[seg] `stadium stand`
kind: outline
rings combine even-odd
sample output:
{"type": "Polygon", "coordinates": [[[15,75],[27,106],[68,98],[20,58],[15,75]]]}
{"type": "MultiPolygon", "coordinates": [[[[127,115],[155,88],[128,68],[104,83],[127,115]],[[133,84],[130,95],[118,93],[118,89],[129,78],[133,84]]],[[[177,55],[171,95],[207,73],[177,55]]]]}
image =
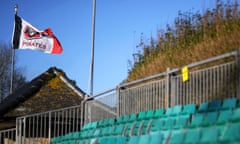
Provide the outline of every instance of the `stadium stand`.
{"type": "Polygon", "coordinates": [[[104,119],[99,121],[92,122],[84,125],[80,132],[74,132],[61,136],[55,137],[51,139],[51,144],[186,144],[195,143],[204,144],[221,143],[225,144],[238,143],[240,140],[240,107],[239,100],[235,98],[227,98],[223,100],[215,100],[208,102],[202,102],[199,106],[194,104],[179,105],[165,109],[149,110],[122,116],[115,118],[104,119]]]}

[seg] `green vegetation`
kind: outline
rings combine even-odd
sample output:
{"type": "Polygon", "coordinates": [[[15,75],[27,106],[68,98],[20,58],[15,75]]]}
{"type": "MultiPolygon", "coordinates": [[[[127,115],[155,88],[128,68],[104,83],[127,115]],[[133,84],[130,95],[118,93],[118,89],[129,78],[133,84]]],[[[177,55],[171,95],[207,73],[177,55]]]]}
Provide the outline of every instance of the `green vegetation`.
{"type": "Polygon", "coordinates": [[[215,8],[211,9],[207,9],[204,13],[196,12],[197,13],[187,12],[183,12],[179,11],[178,15],[175,19],[173,26],[169,25],[166,26],[166,30],[159,30],[157,36],[156,40],[151,37],[150,44],[146,45],[141,39],[140,45],[142,49],[143,53],[140,57],[141,59],[134,63],[134,67],[130,70],[128,76],[127,81],[131,81],[145,77],[165,71],[167,67],[172,68],[180,67],[187,64],[232,51],[238,49],[240,45],[240,15],[239,8],[237,0],[233,2],[227,1],[225,4],[222,0],[217,0],[215,8]]]}

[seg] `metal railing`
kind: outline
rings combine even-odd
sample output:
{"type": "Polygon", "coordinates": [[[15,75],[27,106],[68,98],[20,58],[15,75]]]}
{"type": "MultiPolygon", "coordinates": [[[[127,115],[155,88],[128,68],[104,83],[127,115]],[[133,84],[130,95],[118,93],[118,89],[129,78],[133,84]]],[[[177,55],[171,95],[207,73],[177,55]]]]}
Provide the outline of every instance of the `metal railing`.
{"type": "Polygon", "coordinates": [[[4,130],[0,131],[0,144],[15,144],[16,138],[16,128],[11,128],[13,129],[4,130]]]}
{"type": "Polygon", "coordinates": [[[85,117],[94,117],[94,119],[85,119],[84,123],[98,120],[106,118],[113,117],[113,115],[106,115],[106,113],[113,113],[117,116],[129,114],[151,109],[164,108],[170,107],[176,105],[182,105],[190,103],[199,104],[206,101],[210,101],[216,99],[223,99],[227,97],[236,97],[240,98],[240,83],[240,69],[240,59],[239,50],[231,52],[187,65],[186,66],[189,70],[189,80],[183,83],[182,79],[181,68],[172,69],[168,68],[165,72],[154,75],[149,77],[118,85],[111,93],[112,97],[106,96],[107,101],[114,101],[115,106],[110,109],[101,106],[101,102],[103,105],[105,101],[99,101],[98,98],[104,99],[104,95],[107,95],[107,90],[103,95],[99,94],[94,96],[94,99],[89,98],[89,101],[82,103],[85,107],[85,117]],[[91,105],[93,104],[99,104],[99,106],[91,105]]]}
{"type": "Polygon", "coordinates": [[[190,80],[183,82],[182,79],[181,68],[170,69],[168,68],[165,72],[127,83],[121,84],[115,87],[97,94],[82,101],[81,105],[35,114],[30,115],[17,118],[16,123],[16,132],[14,136],[15,129],[4,131],[0,131],[1,143],[11,142],[16,140],[17,144],[49,143],[52,137],[60,136],[70,132],[80,131],[82,125],[91,122],[107,118],[116,117],[123,115],[135,113],[146,110],[170,107],[176,105],[182,105],[190,103],[199,104],[206,101],[210,101],[216,99],[223,99],[227,97],[235,97],[240,98],[240,58],[239,51],[240,50],[218,56],[194,63],[187,65],[189,71],[188,75],[190,80]]]}
{"type": "Polygon", "coordinates": [[[66,134],[70,132],[80,131],[81,111],[81,107],[79,106],[74,106],[72,107],[64,108],[62,109],[44,112],[31,115],[24,116],[17,118],[16,123],[16,137],[17,143],[26,144],[31,144],[38,143],[45,144],[49,143],[52,137],[60,136],[66,134]]]}

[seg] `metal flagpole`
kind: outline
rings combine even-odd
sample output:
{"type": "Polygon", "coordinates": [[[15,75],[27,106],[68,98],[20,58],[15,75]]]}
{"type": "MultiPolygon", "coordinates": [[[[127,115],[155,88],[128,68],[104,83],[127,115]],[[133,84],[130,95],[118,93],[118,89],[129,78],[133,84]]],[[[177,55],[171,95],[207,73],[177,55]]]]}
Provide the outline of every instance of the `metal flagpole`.
{"type": "Polygon", "coordinates": [[[93,0],[93,4],[92,19],[92,52],[91,59],[90,74],[90,85],[89,83],[90,87],[90,96],[93,96],[93,87],[94,71],[94,54],[95,38],[95,25],[96,9],[96,0],[93,0]]]}
{"type": "MultiPolygon", "coordinates": [[[[10,90],[10,95],[13,91],[13,87],[14,77],[14,68],[15,54],[15,50],[13,46],[13,43],[12,46],[12,64],[11,75],[10,90]]],[[[14,9],[15,13],[16,16],[18,12],[18,5],[16,4],[14,9]]]]}

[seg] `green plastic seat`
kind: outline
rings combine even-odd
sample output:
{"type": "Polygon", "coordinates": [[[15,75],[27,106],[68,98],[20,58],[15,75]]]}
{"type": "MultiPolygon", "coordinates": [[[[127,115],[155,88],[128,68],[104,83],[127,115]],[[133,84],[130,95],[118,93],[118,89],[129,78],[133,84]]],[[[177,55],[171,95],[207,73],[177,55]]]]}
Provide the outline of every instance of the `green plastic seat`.
{"type": "Polygon", "coordinates": [[[137,119],[139,121],[146,119],[147,115],[146,117],[147,113],[147,111],[142,111],[140,112],[139,113],[137,119]]]}
{"type": "Polygon", "coordinates": [[[54,137],[51,139],[51,143],[58,143],[62,141],[62,136],[56,136],[58,137],[54,137]]]}
{"type": "Polygon", "coordinates": [[[109,138],[107,137],[102,137],[98,139],[98,144],[108,144],[109,140],[109,138]]]}
{"type": "Polygon", "coordinates": [[[139,135],[139,139],[138,143],[141,144],[150,144],[151,143],[150,140],[150,135],[141,135],[140,137],[139,135]]]}
{"type": "Polygon", "coordinates": [[[224,109],[232,109],[236,108],[237,104],[237,99],[235,98],[228,98],[224,99],[221,109],[223,110],[224,109]]]}
{"type": "Polygon", "coordinates": [[[115,118],[110,118],[105,121],[105,126],[111,126],[115,124],[115,118]]]}
{"type": "Polygon", "coordinates": [[[118,136],[121,135],[119,136],[123,135],[125,127],[125,124],[119,124],[121,125],[116,125],[116,126],[113,133],[111,134],[114,135],[118,136]]]}
{"type": "Polygon", "coordinates": [[[152,132],[161,130],[164,125],[164,120],[162,119],[153,119],[151,122],[151,126],[150,131],[152,132]]]}
{"type": "Polygon", "coordinates": [[[188,114],[184,115],[179,115],[176,119],[175,124],[173,128],[175,129],[179,129],[186,128],[188,126],[190,118],[190,114],[186,115],[188,114]]]}
{"type": "Polygon", "coordinates": [[[230,121],[230,120],[232,116],[232,110],[231,109],[227,109],[225,110],[221,110],[218,117],[216,124],[220,125],[225,124],[230,121]]]}
{"type": "Polygon", "coordinates": [[[182,142],[187,144],[190,143],[198,143],[200,140],[200,132],[198,128],[193,128],[195,129],[187,129],[185,136],[184,142],[182,142]]]}
{"type": "Polygon", "coordinates": [[[183,109],[182,105],[177,105],[173,107],[173,110],[171,115],[169,116],[175,116],[180,114],[181,113],[183,109]]]}
{"type": "Polygon", "coordinates": [[[135,114],[132,114],[130,115],[128,121],[127,119],[128,124],[129,122],[133,122],[137,120],[137,114],[133,113],[135,114]]]}
{"type": "Polygon", "coordinates": [[[220,100],[214,100],[210,102],[209,101],[208,107],[208,111],[217,111],[221,109],[222,105],[222,101],[220,100]]]}
{"type": "Polygon", "coordinates": [[[87,134],[85,138],[93,138],[94,136],[95,129],[90,129],[92,130],[88,130],[87,133],[87,134]]]}
{"type": "Polygon", "coordinates": [[[150,142],[146,144],[161,144],[163,141],[163,134],[161,133],[151,133],[150,136],[150,142]]]}
{"type": "Polygon", "coordinates": [[[206,128],[202,128],[201,130],[201,134],[200,143],[204,143],[208,144],[217,143],[219,134],[218,128],[217,130],[215,127],[208,127],[206,128]]]}
{"type": "Polygon", "coordinates": [[[236,122],[240,122],[240,107],[238,108],[237,108],[234,110],[233,111],[232,118],[231,116],[231,121],[236,122]]]}
{"type": "MultiPolygon", "coordinates": [[[[115,140],[116,144],[125,144],[127,143],[127,137],[119,136],[114,138],[116,139],[116,142],[115,140]]],[[[111,144],[115,144],[115,143],[112,143],[111,141],[111,144]]]]}
{"type": "Polygon", "coordinates": [[[222,143],[226,143],[239,142],[240,140],[240,124],[239,122],[237,123],[230,123],[228,126],[227,124],[225,130],[222,135],[219,139],[220,142],[222,143]]]}
{"type": "Polygon", "coordinates": [[[82,129],[82,130],[86,130],[93,129],[97,128],[98,124],[98,121],[94,121],[96,122],[91,122],[84,125],[82,129]]]}
{"type": "Polygon", "coordinates": [[[201,125],[203,121],[204,117],[204,114],[202,113],[197,113],[194,115],[192,115],[192,117],[190,125],[187,126],[189,127],[197,127],[201,125]]]}
{"type": "Polygon", "coordinates": [[[203,104],[202,102],[198,108],[198,112],[200,113],[209,111],[208,110],[208,102],[203,102],[203,104]]]}
{"type": "Polygon", "coordinates": [[[147,111],[146,115],[146,119],[150,119],[154,118],[155,111],[154,110],[151,110],[147,111]]]}
{"type": "Polygon", "coordinates": [[[138,144],[140,137],[138,136],[131,136],[129,139],[128,144],[138,144]]]}
{"type": "Polygon", "coordinates": [[[174,116],[174,118],[172,117],[168,117],[164,119],[164,124],[161,128],[161,130],[172,130],[170,129],[174,128],[175,123],[176,119],[174,116]]]}
{"type": "Polygon", "coordinates": [[[109,128],[111,127],[104,127],[102,128],[101,129],[101,130],[98,136],[98,137],[107,136],[109,133],[109,128]]]}
{"type": "Polygon", "coordinates": [[[129,121],[130,115],[124,115],[122,116],[121,116],[117,118],[117,122],[116,123],[118,124],[127,123],[128,119],[129,121]]]}
{"type": "Polygon", "coordinates": [[[174,109],[173,107],[169,107],[165,109],[167,110],[166,111],[164,115],[162,116],[167,117],[169,116],[173,113],[174,109]]]}
{"type": "Polygon", "coordinates": [[[80,138],[80,136],[81,132],[73,132],[72,137],[72,139],[76,139],[75,140],[80,138]]]}
{"type": "Polygon", "coordinates": [[[80,138],[82,138],[83,139],[88,137],[88,134],[90,130],[88,131],[81,131],[80,134],[80,138]]]}
{"type": "Polygon", "coordinates": [[[105,128],[99,128],[94,131],[92,136],[89,137],[95,137],[93,138],[101,136],[102,130],[105,128]]]}
{"type": "Polygon", "coordinates": [[[99,121],[98,120],[98,125],[99,129],[100,127],[104,127],[105,125],[105,121],[107,120],[104,119],[99,121]]]}
{"type": "Polygon", "coordinates": [[[166,111],[166,112],[164,116],[175,116],[181,113],[182,111],[182,105],[175,105],[177,106],[167,108],[166,111]]]}
{"type": "Polygon", "coordinates": [[[205,117],[204,118],[202,124],[201,122],[201,126],[207,126],[211,125],[216,124],[218,117],[218,112],[217,111],[214,111],[206,113],[205,117]]]}
{"type": "Polygon", "coordinates": [[[153,118],[158,119],[164,116],[165,114],[164,115],[165,110],[161,108],[156,110],[155,110],[153,118]]]}
{"type": "Polygon", "coordinates": [[[184,131],[182,130],[176,130],[171,132],[171,136],[169,140],[168,144],[182,144],[184,140],[185,136],[184,131]]]}
{"type": "Polygon", "coordinates": [[[188,105],[184,105],[183,108],[183,110],[179,113],[182,115],[187,115],[196,113],[196,105],[194,104],[186,104],[188,105]]]}

